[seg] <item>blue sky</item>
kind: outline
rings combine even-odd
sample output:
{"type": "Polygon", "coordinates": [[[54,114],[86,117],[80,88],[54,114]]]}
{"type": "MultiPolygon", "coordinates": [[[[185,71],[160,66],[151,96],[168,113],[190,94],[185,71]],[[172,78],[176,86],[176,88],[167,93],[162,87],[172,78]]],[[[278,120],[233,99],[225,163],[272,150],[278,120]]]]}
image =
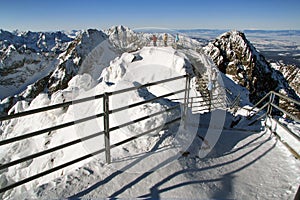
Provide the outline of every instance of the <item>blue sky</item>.
{"type": "Polygon", "coordinates": [[[114,0],[27,0],[0,0],[0,28],[7,30],[25,30],[42,31],[61,30],[84,29],[90,28],[105,29],[115,25],[121,24],[131,28],[152,27],[179,29],[236,29],[240,30],[249,29],[279,30],[277,29],[296,30],[300,30],[300,0],[187,0],[114,0]]]}

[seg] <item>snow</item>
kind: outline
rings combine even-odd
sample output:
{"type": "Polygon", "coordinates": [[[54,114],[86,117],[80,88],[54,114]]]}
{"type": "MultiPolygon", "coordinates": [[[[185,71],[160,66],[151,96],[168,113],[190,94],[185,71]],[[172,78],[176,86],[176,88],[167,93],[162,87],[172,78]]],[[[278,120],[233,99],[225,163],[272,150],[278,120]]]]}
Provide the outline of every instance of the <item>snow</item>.
{"type": "MultiPolygon", "coordinates": [[[[240,123],[235,130],[230,127],[232,120],[239,115],[245,123],[246,109],[239,109],[235,115],[224,109],[217,109],[209,113],[196,113],[189,107],[188,111],[186,127],[182,121],[174,124],[166,129],[161,128],[156,131],[111,150],[112,164],[106,164],[104,154],[98,155],[37,179],[3,194],[2,199],[28,199],[95,198],[115,197],[120,198],[148,198],[157,199],[161,198],[214,199],[222,198],[231,199],[292,199],[298,187],[300,170],[300,164],[283,145],[268,131],[264,129],[264,120],[250,127],[240,123]]],[[[23,101],[18,102],[9,112],[19,112],[109,92],[187,74],[193,76],[190,93],[191,97],[202,96],[196,90],[195,79],[190,59],[186,54],[191,53],[198,63],[202,63],[205,69],[203,74],[208,76],[208,80],[212,80],[213,67],[211,60],[202,54],[192,50],[175,50],[170,47],[146,47],[131,53],[125,53],[118,57],[109,44],[105,41],[88,56],[81,72],[70,80],[66,89],[55,92],[50,97],[46,94],[40,94],[29,104],[23,101]]],[[[15,144],[0,146],[1,164],[84,137],[103,131],[103,116],[92,120],[37,136],[15,144]]],[[[1,139],[9,138],[41,129],[99,114],[103,111],[102,99],[95,100],[12,120],[3,124],[1,139]]],[[[0,175],[0,187],[25,178],[104,148],[104,139],[102,135],[9,168],[0,175]]],[[[152,98],[161,95],[185,88],[185,78],[174,81],[129,92],[110,96],[109,107],[115,109],[152,98]]],[[[170,101],[173,99],[182,99],[185,95],[181,93],[163,99],[118,112],[113,112],[110,116],[110,127],[118,126],[138,118],[152,114],[183,103],[183,100],[170,101]]],[[[181,105],[178,109],[152,117],[132,125],[111,132],[109,137],[112,145],[125,139],[161,125],[183,114],[181,105]]],[[[223,74],[218,73],[217,82],[231,91],[232,97],[241,96],[240,106],[250,109],[249,92],[236,84],[223,74]]],[[[128,43],[119,43],[124,49],[128,43]]],[[[77,63],[79,58],[75,57],[73,62],[77,63]]]]}
{"type": "Polygon", "coordinates": [[[299,123],[294,122],[290,122],[286,121],[282,118],[279,119],[279,121],[284,125],[282,126],[279,124],[273,119],[268,119],[267,123],[271,128],[274,132],[278,132],[278,135],[282,141],[286,143],[299,155],[300,155],[300,150],[299,141],[296,137],[292,135],[284,128],[285,126],[289,128],[295,135],[299,137],[300,135],[300,129],[299,123]]]}
{"type": "Polygon", "coordinates": [[[1,56],[0,67],[1,71],[0,80],[1,84],[0,89],[0,99],[3,99],[7,97],[17,95],[24,91],[28,85],[32,84],[46,76],[53,71],[58,63],[57,56],[60,52],[64,51],[67,45],[72,40],[68,36],[60,32],[45,33],[39,32],[25,32],[17,33],[19,32],[12,33],[5,31],[0,31],[0,52],[1,56]]]}
{"type": "MultiPolygon", "coordinates": [[[[135,156],[127,156],[121,157],[110,165],[104,164],[97,160],[93,160],[84,166],[77,169],[71,173],[34,189],[34,196],[27,196],[37,198],[50,198],[54,199],[63,197],[90,198],[104,198],[108,197],[129,198],[135,197],[156,199],[158,198],[167,199],[171,198],[200,199],[224,198],[229,199],[293,199],[299,180],[299,175],[298,161],[293,158],[285,147],[269,132],[263,132],[255,134],[244,132],[223,130],[221,138],[209,156],[204,159],[193,156],[181,157],[178,159],[166,158],[165,155],[151,159],[152,154],[150,155],[137,152],[135,156]],[[151,161],[156,162],[153,166],[142,172],[136,171],[138,167],[152,165],[151,161]]],[[[168,144],[168,138],[158,137],[142,138],[123,147],[129,150],[136,149],[136,145],[151,148],[151,145],[164,142],[168,144]]],[[[163,150],[167,149],[168,145],[165,145],[163,150]]],[[[200,129],[199,132],[207,130],[200,129]]],[[[156,152],[158,155],[162,152],[156,152]]]]}

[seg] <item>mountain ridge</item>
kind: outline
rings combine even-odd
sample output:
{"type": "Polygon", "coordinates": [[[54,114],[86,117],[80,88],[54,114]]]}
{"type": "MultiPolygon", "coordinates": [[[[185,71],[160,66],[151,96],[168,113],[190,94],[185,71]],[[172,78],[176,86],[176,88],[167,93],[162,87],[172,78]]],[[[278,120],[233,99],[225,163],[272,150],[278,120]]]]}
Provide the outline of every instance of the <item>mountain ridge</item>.
{"type": "MultiPolygon", "coordinates": [[[[16,69],[22,68],[28,64],[39,64],[47,67],[52,62],[52,67],[39,79],[30,84],[27,84],[28,88],[22,92],[4,99],[0,105],[0,111],[6,113],[17,101],[27,99],[29,102],[41,92],[45,92],[51,94],[66,87],[68,83],[76,74],[85,72],[80,67],[86,56],[98,45],[105,40],[109,42],[104,49],[110,49],[112,55],[111,59],[118,56],[127,51],[135,51],[145,46],[149,45],[151,34],[143,33],[137,33],[126,27],[120,25],[114,26],[104,31],[93,29],[89,29],[85,31],[72,32],[73,38],[62,32],[45,33],[41,32],[23,32],[16,35],[7,31],[0,30],[0,54],[1,58],[0,71],[0,82],[3,84],[6,80],[2,78],[6,75],[11,75],[5,68],[16,69]],[[39,58],[33,60],[27,55],[32,55],[39,58]],[[18,61],[19,54],[26,57],[18,61]],[[12,52],[18,52],[17,55],[12,55],[12,52]],[[12,67],[7,67],[10,61],[12,67]],[[13,57],[9,62],[9,56],[13,57]],[[33,43],[28,45],[28,41],[33,43]],[[47,43],[48,39],[50,44],[47,43]]],[[[283,89],[287,95],[293,98],[298,98],[295,90],[298,91],[297,85],[297,79],[293,78],[295,73],[284,71],[285,76],[289,74],[288,81],[284,81],[285,78],[275,71],[266,60],[264,56],[258,52],[242,32],[237,31],[225,32],[203,48],[206,53],[211,56],[220,71],[231,76],[235,82],[247,88],[250,92],[250,100],[254,103],[264,96],[268,91],[272,90],[279,91],[283,89]],[[270,83],[267,88],[262,84],[257,83],[268,80],[270,83]],[[259,72],[264,72],[265,76],[259,76],[259,72]],[[232,33],[235,33],[235,37],[231,40],[232,33]],[[279,83],[274,76],[280,79],[279,83]],[[293,87],[291,90],[289,83],[293,87]],[[223,40],[227,38],[227,41],[223,40]]],[[[184,48],[190,49],[194,48],[199,49],[201,44],[197,44],[195,40],[186,40],[186,37],[181,37],[184,48]]],[[[102,68],[109,65],[109,60],[104,63],[98,64],[102,68]]],[[[101,51],[92,56],[101,56],[101,51]]],[[[34,72],[30,75],[23,75],[23,79],[34,74],[34,72]]],[[[281,66],[276,68],[280,70],[284,70],[281,66]]],[[[8,80],[7,85],[13,85],[8,80]]],[[[38,69],[43,71],[43,67],[38,69]]],[[[174,36],[170,35],[171,40],[174,36]]],[[[289,67],[289,70],[294,70],[289,67]]]]}

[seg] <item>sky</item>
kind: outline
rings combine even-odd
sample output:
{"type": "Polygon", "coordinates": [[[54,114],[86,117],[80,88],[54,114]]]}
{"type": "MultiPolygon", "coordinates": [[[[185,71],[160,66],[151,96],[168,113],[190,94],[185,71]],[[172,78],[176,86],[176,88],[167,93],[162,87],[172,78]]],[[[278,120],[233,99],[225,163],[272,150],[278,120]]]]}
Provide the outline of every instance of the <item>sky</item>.
{"type": "Polygon", "coordinates": [[[231,29],[242,30],[249,29],[272,30],[300,30],[300,0],[171,0],[107,0],[4,0],[0,0],[0,29],[12,31],[17,29],[23,31],[29,30],[38,31],[75,30],[93,28],[104,30],[115,25],[123,25],[134,29],[138,28],[151,27],[177,29],[231,29]]]}

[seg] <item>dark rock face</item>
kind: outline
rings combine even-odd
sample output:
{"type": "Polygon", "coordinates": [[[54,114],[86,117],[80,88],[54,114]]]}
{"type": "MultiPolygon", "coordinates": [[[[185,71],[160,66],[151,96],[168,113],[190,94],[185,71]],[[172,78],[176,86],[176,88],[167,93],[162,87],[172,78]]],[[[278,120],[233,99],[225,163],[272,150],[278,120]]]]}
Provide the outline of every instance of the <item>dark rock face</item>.
{"type": "Polygon", "coordinates": [[[217,66],[218,66],[219,70],[226,74],[231,76],[234,81],[250,90],[250,101],[254,103],[258,102],[258,101],[270,91],[282,92],[295,99],[299,98],[298,97],[294,90],[289,85],[285,77],[277,70],[271,67],[271,66],[266,60],[245,37],[244,33],[237,31],[232,31],[223,34],[205,47],[204,50],[207,54],[211,56],[217,66]]]}
{"type": "Polygon", "coordinates": [[[291,88],[296,92],[299,97],[300,95],[300,68],[295,65],[287,65],[282,63],[276,62],[274,63],[272,63],[273,68],[280,72],[284,76],[288,83],[291,88]]]}

